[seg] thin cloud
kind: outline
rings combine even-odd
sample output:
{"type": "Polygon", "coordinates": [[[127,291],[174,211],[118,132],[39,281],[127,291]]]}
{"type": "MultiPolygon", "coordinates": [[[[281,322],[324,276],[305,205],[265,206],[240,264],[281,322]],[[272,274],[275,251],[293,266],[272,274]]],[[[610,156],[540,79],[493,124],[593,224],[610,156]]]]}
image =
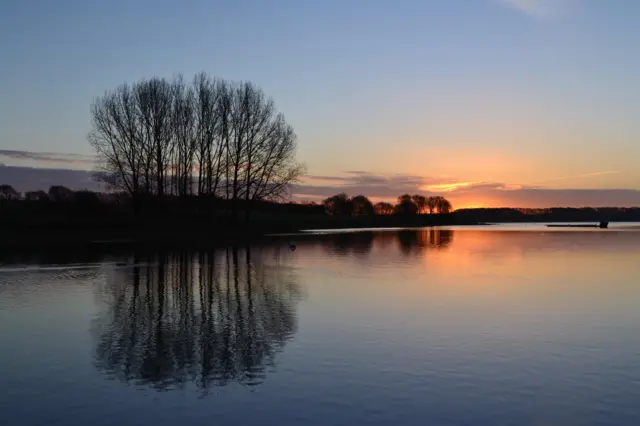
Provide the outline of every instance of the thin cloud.
{"type": "Polygon", "coordinates": [[[458,195],[474,193],[483,190],[506,191],[535,188],[530,185],[525,186],[518,184],[499,182],[473,181],[465,181],[450,177],[440,177],[393,174],[377,174],[364,171],[345,171],[342,176],[313,175],[305,177],[302,183],[293,187],[297,199],[316,199],[320,197],[327,197],[342,192],[352,195],[362,194],[374,199],[395,199],[398,195],[406,193],[415,194],[422,194],[427,196],[447,194],[447,197],[458,195]]]}
{"type": "Polygon", "coordinates": [[[556,181],[561,180],[576,179],[594,177],[608,175],[619,174],[623,172],[616,170],[612,170],[610,171],[604,171],[588,173],[573,175],[557,177],[552,178],[542,181],[537,182],[539,183],[543,183],[556,181]]]}
{"type": "MultiPolygon", "coordinates": [[[[345,172],[343,176],[322,176],[322,180],[316,180],[317,176],[310,177],[300,184],[293,187],[292,192],[295,200],[318,201],[344,191],[351,196],[363,194],[375,201],[392,201],[403,193],[420,194],[427,196],[444,195],[452,202],[454,208],[477,207],[525,207],[529,208],[570,207],[603,207],[608,206],[629,207],[640,206],[640,191],[628,189],[597,189],[545,188],[541,185],[528,185],[500,182],[472,182],[451,178],[446,178],[394,175],[381,175],[359,171],[351,174],[345,172]]],[[[548,179],[543,182],[596,177],[621,173],[616,170],[608,170],[585,173],[548,179]]]]}
{"type": "Polygon", "coordinates": [[[35,152],[15,150],[0,150],[0,156],[12,160],[32,162],[38,164],[58,164],[84,166],[91,167],[96,164],[96,159],[85,155],[61,153],[41,152],[35,152]]]}
{"type": "MultiPolygon", "coordinates": [[[[625,207],[640,207],[640,191],[629,189],[553,189],[491,182],[462,186],[445,194],[455,208],[476,207],[536,207],[540,208],[557,207],[604,207],[608,206],[625,207]]],[[[442,191],[434,192],[420,190],[425,184],[437,185],[442,179],[413,176],[397,175],[386,176],[369,173],[351,174],[345,184],[344,178],[320,185],[308,181],[292,187],[293,198],[298,201],[318,201],[341,192],[346,192],[351,195],[363,194],[376,201],[383,200],[394,200],[403,193],[430,195],[443,195],[442,191]]],[[[53,185],[63,185],[73,189],[102,190],[102,186],[92,179],[91,172],[83,170],[33,168],[5,165],[0,168],[0,182],[11,185],[20,192],[48,188],[53,185]]],[[[607,174],[607,172],[586,173],[581,176],[607,174]]],[[[455,178],[448,181],[454,182],[455,178]]]]}
{"type": "Polygon", "coordinates": [[[621,173],[621,171],[605,171],[601,172],[597,172],[584,174],[577,176],[580,177],[587,177],[604,175],[617,174],[621,173]]]}
{"type": "Polygon", "coordinates": [[[471,187],[478,184],[482,184],[484,183],[475,181],[473,182],[462,182],[444,183],[428,185],[422,188],[427,191],[436,192],[440,191],[445,192],[457,191],[455,190],[471,187]]]}
{"type": "Polygon", "coordinates": [[[322,181],[330,181],[343,182],[347,182],[351,180],[351,177],[342,177],[330,176],[314,175],[305,176],[307,180],[322,181]]]}
{"type": "Polygon", "coordinates": [[[370,173],[365,171],[345,171],[343,176],[310,175],[304,178],[306,184],[318,187],[326,186],[330,187],[334,184],[339,184],[346,192],[355,192],[362,189],[378,187],[400,188],[405,191],[417,191],[420,187],[431,184],[443,183],[442,179],[412,175],[392,174],[387,175],[370,173]]]}
{"type": "Polygon", "coordinates": [[[516,10],[527,15],[537,18],[550,18],[558,16],[562,14],[566,11],[568,4],[573,0],[493,0],[498,3],[516,10]]]}

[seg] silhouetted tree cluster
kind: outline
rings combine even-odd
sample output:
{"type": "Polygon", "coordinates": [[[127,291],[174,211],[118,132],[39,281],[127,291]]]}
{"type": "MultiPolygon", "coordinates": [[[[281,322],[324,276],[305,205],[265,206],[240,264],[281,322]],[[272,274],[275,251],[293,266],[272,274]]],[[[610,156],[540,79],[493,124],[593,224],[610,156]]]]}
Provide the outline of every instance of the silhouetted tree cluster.
{"type": "Polygon", "coordinates": [[[386,202],[379,202],[374,205],[374,207],[375,213],[379,215],[390,215],[394,213],[394,205],[390,203],[386,202]]]}
{"type": "Polygon", "coordinates": [[[103,194],[85,190],[74,191],[66,187],[59,185],[51,186],[48,191],[41,190],[29,191],[22,194],[9,185],[4,184],[0,186],[0,200],[14,201],[64,203],[65,202],[77,202],[81,204],[92,203],[96,203],[102,200],[114,199],[118,194],[103,194]]]}
{"type": "MultiPolygon", "coordinates": [[[[48,191],[40,190],[22,193],[10,191],[11,197],[0,197],[0,229],[7,241],[14,239],[28,241],[29,236],[42,236],[49,232],[56,232],[60,235],[68,236],[76,230],[75,235],[82,235],[86,230],[97,231],[107,237],[108,232],[99,231],[114,226],[127,226],[131,221],[131,205],[127,194],[111,193],[101,193],[84,190],[74,191],[64,186],[54,185],[48,191]]],[[[57,236],[53,241],[65,242],[57,236]]]]}
{"type": "Polygon", "coordinates": [[[396,213],[407,214],[423,214],[427,213],[432,214],[436,213],[441,214],[447,214],[452,212],[452,205],[448,200],[441,196],[435,196],[427,197],[420,195],[404,194],[398,198],[398,202],[395,208],[396,213]]]}
{"type": "MultiPolygon", "coordinates": [[[[80,237],[85,230],[91,231],[87,239],[120,238],[132,238],[131,231],[140,231],[142,236],[162,232],[165,236],[169,230],[177,235],[186,230],[196,231],[201,235],[208,233],[218,234],[238,230],[229,226],[226,213],[232,209],[233,200],[217,199],[215,206],[221,207],[215,211],[203,207],[201,197],[165,196],[161,204],[155,204],[146,199],[143,205],[144,209],[136,211],[133,198],[127,192],[94,192],[86,190],[75,191],[63,186],[52,186],[48,191],[40,190],[21,193],[6,185],[0,186],[0,230],[7,239],[10,233],[14,238],[24,234],[48,236],[51,232],[68,233],[80,237]]],[[[324,206],[316,205],[257,200],[252,203],[256,213],[245,229],[252,232],[271,231],[276,228],[298,223],[303,227],[307,218],[324,217],[324,206]]]]}
{"type": "Polygon", "coordinates": [[[412,196],[408,194],[405,194],[398,197],[398,201],[394,208],[394,213],[404,215],[414,215],[419,212],[418,207],[413,200],[412,196]]]}
{"type": "Polygon", "coordinates": [[[436,212],[444,214],[452,212],[452,207],[449,201],[440,196],[429,197],[427,198],[421,195],[417,195],[404,194],[399,197],[396,205],[386,202],[379,202],[373,205],[366,196],[360,195],[350,198],[346,193],[341,193],[325,199],[323,203],[328,214],[339,216],[360,216],[376,214],[381,215],[399,214],[404,215],[411,215],[428,213],[432,214],[436,212]]]}
{"type": "Polygon", "coordinates": [[[361,216],[372,215],[375,213],[374,206],[368,198],[362,195],[358,195],[354,197],[350,197],[344,193],[340,193],[324,200],[323,204],[327,213],[332,215],[347,216],[361,216]]]}
{"type": "Polygon", "coordinates": [[[171,81],[156,77],[130,84],[124,84],[96,99],[92,106],[92,128],[88,139],[98,154],[101,166],[96,178],[111,187],[129,193],[133,199],[152,196],[161,197],[166,195],[211,197],[231,200],[235,217],[241,199],[248,213],[252,201],[281,199],[286,196],[289,185],[297,181],[303,172],[303,166],[295,161],[296,137],[293,129],[277,111],[274,102],[251,82],[232,83],[200,73],[188,84],[180,76],[171,81]]]}
{"type": "Polygon", "coordinates": [[[17,199],[19,198],[19,194],[12,186],[4,184],[0,185],[0,199],[3,200],[12,200],[17,199]]]}

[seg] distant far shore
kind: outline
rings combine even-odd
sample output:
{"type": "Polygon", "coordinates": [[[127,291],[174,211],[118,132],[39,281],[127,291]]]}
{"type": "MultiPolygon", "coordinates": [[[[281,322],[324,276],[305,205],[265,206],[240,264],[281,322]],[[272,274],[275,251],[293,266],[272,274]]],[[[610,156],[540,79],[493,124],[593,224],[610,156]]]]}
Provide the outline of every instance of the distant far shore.
{"type": "Polygon", "coordinates": [[[249,214],[241,210],[236,216],[226,203],[219,201],[219,205],[190,205],[183,201],[177,204],[168,203],[148,206],[143,210],[133,210],[128,205],[83,202],[78,196],[74,201],[0,201],[0,248],[5,250],[112,245],[188,246],[209,247],[250,242],[276,234],[295,234],[308,230],[366,228],[414,228],[437,226],[474,226],[494,223],[561,222],[629,222],[640,221],[640,208],[567,208],[545,209],[463,209],[448,213],[420,214],[397,214],[333,215],[327,213],[322,205],[280,204],[261,203],[249,214]]]}

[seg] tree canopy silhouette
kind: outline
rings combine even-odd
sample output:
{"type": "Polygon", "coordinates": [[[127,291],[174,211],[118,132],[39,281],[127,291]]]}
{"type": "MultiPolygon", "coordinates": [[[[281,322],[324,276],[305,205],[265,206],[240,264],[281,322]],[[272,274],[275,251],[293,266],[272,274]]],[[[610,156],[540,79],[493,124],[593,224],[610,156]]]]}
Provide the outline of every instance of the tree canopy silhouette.
{"type": "Polygon", "coordinates": [[[386,202],[378,202],[374,206],[367,197],[360,195],[351,198],[345,193],[342,193],[326,198],[323,202],[326,212],[331,215],[342,216],[362,216],[375,214],[380,215],[398,214],[405,215],[413,215],[426,213],[427,209],[431,213],[437,212],[444,214],[451,213],[452,209],[451,203],[442,196],[435,196],[427,198],[418,194],[413,195],[407,194],[400,195],[397,199],[396,205],[386,202]]]}
{"type": "Polygon", "coordinates": [[[394,208],[393,204],[386,202],[379,202],[374,205],[375,212],[376,214],[381,215],[389,215],[394,213],[394,208]]]}
{"type": "Polygon", "coordinates": [[[352,208],[351,204],[351,200],[346,193],[342,193],[329,197],[322,202],[325,208],[327,213],[331,215],[351,215],[352,208]]]}
{"type": "Polygon", "coordinates": [[[422,195],[416,194],[411,197],[412,200],[416,206],[417,210],[417,212],[421,214],[424,213],[427,207],[427,201],[426,197],[422,195]]]}
{"type": "Polygon", "coordinates": [[[17,199],[19,197],[19,193],[11,186],[6,184],[2,184],[1,186],[0,184],[0,199],[9,200],[17,199]]]}
{"type": "Polygon", "coordinates": [[[432,214],[433,214],[437,207],[437,201],[436,197],[428,197],[426,200],[426,207],[431,215],[432,214]]]}
{"type": "MultiPolygon", "coordinates": [[[[116,190],[125,191],[135,198],[142,196],[187,195],[211,196],[235,201],[243,200],[246,207],[253,201],[282,199],[287,196],[289,187],[304,173],[304,167],[295,158],[297,139],[293,129],[277,111],[273,100],[266,97],[262,90],[250,82],[235,83],[220,79],[213,79],[201,72],[189,85],[180,76],[171,81],[156,77],[131,84],[124,84],[96,99],[92,106],[92,129],[88,137],[101,162],[96,178],[116,190]]],[[[234,202],[234,216],[239,203],[234,202]]]]}
{"type": "Polygon", "coordinates": [[[357,195],[351,199],[351,206],[352,210],[351,214],[354,216],[361,216],[370,215],[374,214],[374,207],[372,203],[368,198],[363,195],[357,195]]]}
{"type": "Polygon", "coordinates": [[[435,198],[435,203],[438,213],[445,214],[449,213],[452,211],[452,207],[450,202],[443,197],[439,196],[433,198],[435,198]]]}
{"type": "Polygon", "coordinates": [[[395,213],[403,215],[414,215],[418,213],[418,208],[409,195],[409,197],[403,196],[399,198],[399,201],[395,207],[395,213]]]}

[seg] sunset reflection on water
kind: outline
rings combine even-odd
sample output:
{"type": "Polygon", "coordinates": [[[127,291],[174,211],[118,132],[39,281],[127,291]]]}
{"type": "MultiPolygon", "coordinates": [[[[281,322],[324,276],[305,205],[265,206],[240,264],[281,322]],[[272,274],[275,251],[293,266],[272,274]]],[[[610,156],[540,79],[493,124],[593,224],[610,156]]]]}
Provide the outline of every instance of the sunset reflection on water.
{"type": "Polygon", "coordinates": [[[174,425],[185,416],[225,424],[408,424],[582,424],[631,425],[640,423],[639,394],[640,314],[636,304],[640,297],[640,231],[554,231],[500,227],[343,232],[281,237],[259,242],[215,249],[154,251],[10,254],[0,272],[0,333],[9,351],[0,352],[0,372],[6,385],[0,393],[0,409],[15,425],[145,424],[174,425]]]}

